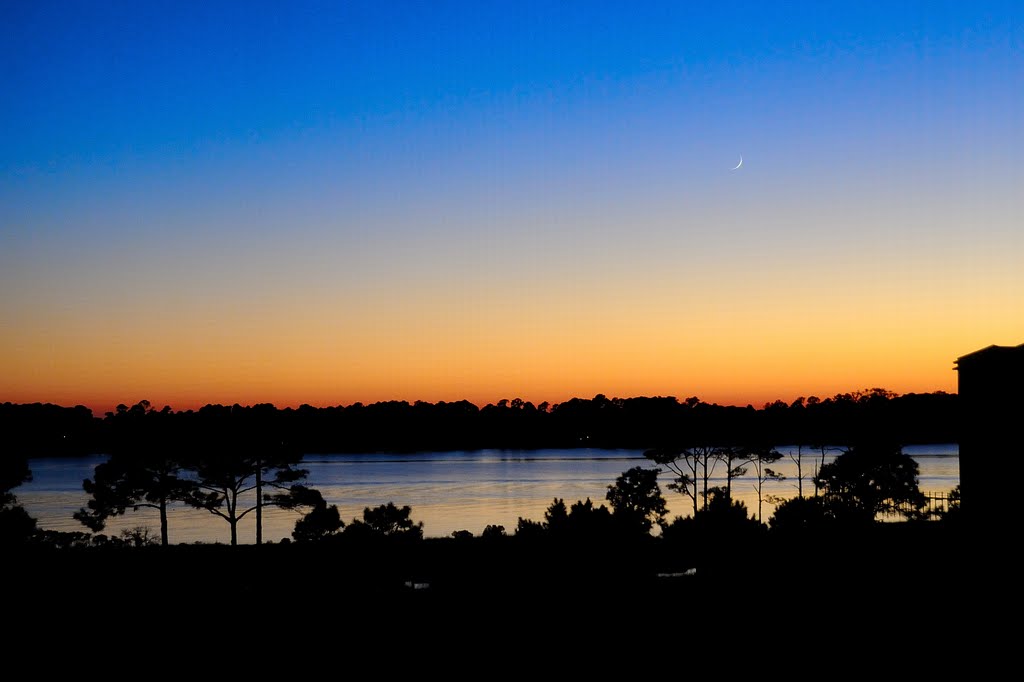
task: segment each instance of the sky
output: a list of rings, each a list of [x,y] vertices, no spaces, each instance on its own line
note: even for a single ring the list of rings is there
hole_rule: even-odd
[[[955,358],[985,346],[1024,344],[1024,5],[1018,2],[291,2],[63,2],[13,0],[0,4],[0,401],[86,405],[98,413],[143,400],[184,410],[208,404],[343,405],[391,400],[495,402],[504,398],[557,403],[573,397],[697,396],[710,403],[745,405],[879,387],[900,393],[956,390]]]

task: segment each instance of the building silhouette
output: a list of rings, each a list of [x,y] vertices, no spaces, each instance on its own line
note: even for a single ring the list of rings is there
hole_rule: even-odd
[[[1016,346],[990,346],[959,357],[955,368],[958,373],[958,390],[961,407],[960,441],[959,446],[961,510],[968,523],[1006,522],[1012,515],[1016,491],[1006,489],[999,483],[1002,467],[1013,466],[1024,457],[1024,344]]]

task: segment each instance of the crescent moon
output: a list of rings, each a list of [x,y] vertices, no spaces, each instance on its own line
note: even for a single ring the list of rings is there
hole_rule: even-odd
[[[734,171],[739,169],[743,164],[743,159],[741,154],[740,156],[739,163],[734,167],[729,169]]]

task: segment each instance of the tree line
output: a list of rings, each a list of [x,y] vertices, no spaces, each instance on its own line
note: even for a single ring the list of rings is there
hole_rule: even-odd
[[[684,535],[696,528],[754,532],[765,529],[835,528],[870,525],[882,514],[899,514],[911,519],[926,518],[924,497],[918,487],[918,465],[900,447],[870,431],[828,464],[825,460],[831,445],[799,446],[792,455],[798,477],[797,497],[779,503],[767,524],[763,517],[763,484],[783,477],[772,468],[784,455],[763,440],[715,442],[694,436],[644,451],[650,465],[628,469],[607,489],[608,508],[589,499],[568,506],[556,497],[542,522],[520,518],[514,535],[528,537],[554,536],[581,538],[648,536],[656,526],[665,537]],[[96,536],[62,541],[105,542],[102,532],[110,518],[143,508],[158,510],[160,544],[169,545],[168,507],[182,503],[217,516],[229,525],[231,546],[238,544],[238,523],[252,513],[255,519],[255,544],[262,544],[262,514],[267,505],[302,511],[291,536],[297,542],[317,542],[337,538],[401,537],[421,540],[423,524],[412,521],[411,508],[387,504],[364,509],[363,518],[344,523],[335,504],[329,505],[320,492],[303,484],[309,472],[301,467],[303,451],[291,445],[280,430],[274,407],[204,409],[190,415],[194,421],[183,421],[180,415],[140,403],[107,416],[116,425],[108,459],[95,467],[93,476],[82,481],[89,502],[73,516]],[[0,478],[0,534],[7,541],[40,539],[35,523],[19,505],[12,490],[31,476],[27,458],[4,457]],[[658,478],[665,473],[668,490],[686,497],[692,512],[669,523]],[[732,481],[753,472],[758,502],[756,516],[732,496]],[[125,537],[137,545],[151,542],[147,528]],[[492,538],[508,534],[502,526],[488,526],[482,535]],[[957,491],[950,492],[956,513]],[[459,531],[455,537],[468,537],[468,531]]]
[[[308,472],[301,467],[302,456],[308,452],[393,450],[414,444],[519,444],[609,447],[642,444],[656,472],[670,475],[667,489],[686,496],[694,519],[714,509],[732,510],[731,480],[754,472],[758,496],[757,523],[762,523],[763,484],[779,477],[771,467],[781,456],[771,444],[785,442],[808,443],[797,448],[798,501],[777,506],[775,518],[800,518],[805,525],[854,518],[858,507],[845,504],[851,497],[862,498],[868,493],[848,484],[851,475],[831,476],[837,465],[825,465],[825,453],[836,444],[846,444],[843,462],[872,460],[865,453],[896,455],[898,459],[876,457],[881,463],[873,476],[900,471],[916,491],[916,473],[894,443],[956,440],[956,396],[944,393],[897,396],[879,388],[822,400],[812,398],[766,404],[762,409],[717,406],[693,398],[575,399],[555,406],[508,400],[479,409],[468,403],[383,403],[332,408],[210,405],[194,411],[176,412],[167,407],[157,410],[147,401],[121,406],[98,420],[84,407],[0,404],[4,437],[1,476],[0,532],[12,537],[30,537],[36,524],[23,512],[11,490],[31,476],[28,463],[33,455],[102,452],[109,456],[83,484],[90,502],[74,516],[93,533],[101,532],[110,518],[145,506],[158,510],[160,543],[169,544],[168,505],[183,503],[217,516],[228,524],[232,544],[236,544],[238,522],[251,515],[255,518],[256,544],[262,543],[262,514],[267,505],[307,512],[297,523],[295,539],[304,541],[345,533],[351,535],[397,527],[416,534],[408,509],[385,504],[344,526],[334,505],[328,505],[319,492],[303,484]],[[589,501],[576,504],[565,514],[593,520],[602,507]],[[912,510],[920,507],[918,494],[884,497]],[[716,471],[725,474],[725,486],[709,486]],[[804,495],[804,479],[813,482],[813,495]],[[520,529],[527,534],[533,526],[527,521]],[[883,511],[874,504],[870,518]]]
[[[67,456],[110,453],[125,436],[122,431],[141,426],[125,417],[140,411],[158,413],[162,419],[144,421],[143,429],[153,424],[169,432],[189,432],[197,443],[218,440],[235,431],[237,421],[256,420],[289,448],[303,452],[356,452],[578,447],[625,448],[670,447],[682,438],[705,443],[751,442],[848,444],[867,433],[897,443],[959,442],[958,395],[943,392],[899,395],[876,388],[823,398],[803,396],[791,402],[775,401],[758,408],[717,405],[692,397],[680,400],[675,397],[577,398],[554,404],[505,399],[481,408],[467,401],[429,403],[397,401],[327,407],[278,408],[272,405],[208,405],[196,410],[174,411],[169,405],[158,409],[145,400],[130,406],[123,404],[100,418],[83,406],[63,407],[47,404],[0,404],[0,429],[4,450],[16,456]]]

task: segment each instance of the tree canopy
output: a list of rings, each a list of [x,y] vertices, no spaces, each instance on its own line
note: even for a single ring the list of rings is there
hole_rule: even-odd
[[[627,528],[636,528],[648,534],[656,523],[661,528],[664,524],[667,511],[666,503],[657,481],[659,470],[637,466],[622,473],[608,489],[606,497],[612,508],[613,517]]]
[[[866,519],[873,519],[880,514],[888,513],[912,516],[918,513],[924,504],[924,497],[920,490],[918,481],[919,467],[914,459],[903,453],[901,446],[874,442],[853,447],[844,452],[834,460],[822,466],[814,480],[827,496],[835,498],[863,514]]]
[[[31,479],[31,472],[26,458],[18,456],[12,453],[0,452],[0,489],[0,544],[19,544],[25,542],[37,532],[36,522],[19,503],[12,490]]]
[[[373,508],[367,507],[363,511],[362,520],[354,519],[346,529],[346,534],[361,535],[370,535],[384,537],[400,537],[410,539],[419,539],[423,537],[423,522],[413,522],[411,515],[411,507],[407,505],[399,508],[392,501]]]

